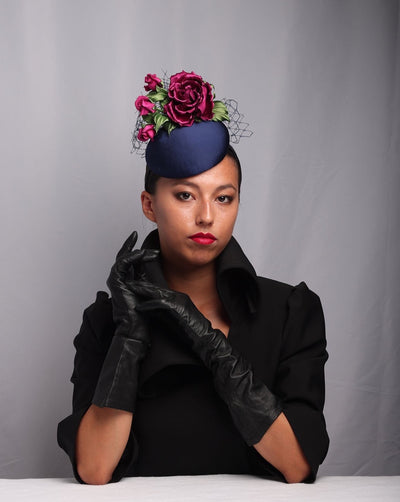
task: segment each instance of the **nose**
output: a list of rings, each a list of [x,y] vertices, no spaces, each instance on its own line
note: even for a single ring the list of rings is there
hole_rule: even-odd
[[[213,222],[214,218],[213,213],[211,202],[205,201],[199,201],[196,218],[196,224],[200,226],[210,226]]]

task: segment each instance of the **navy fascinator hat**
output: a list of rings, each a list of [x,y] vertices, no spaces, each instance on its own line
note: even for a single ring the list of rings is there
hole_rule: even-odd
[[[193,176],[214,167],[225,157],[229,143],[229,134],[225,125],[221,122],[208,121],[195,123],[189,127],[183,127],[175,129],[169,134],[164,130],[160,130],[153,141],[149,141],[146,150],[146,160],[148,168],[156,174],[160,176],[172,178],[181,178]]]
[[[145,142],[145,156],[148,169],[159,176],[170,178],[185,178],[199,174],[215,166],[225,157],[230,141],[236,143],[244,136],[249,136],[253,133],[247,129],[248,124],[241,121],[243,116],[237,112],[237,102],[233,100],[216,101],[212,86],[198,75],[183,71],[170,77],[169,84],[167,79],[162,80],[154,74],[146,74],[144,87],[147,92],[146,96],[140,95],[134,103],[139,113],[132,139],[133,150],[143,155]]]

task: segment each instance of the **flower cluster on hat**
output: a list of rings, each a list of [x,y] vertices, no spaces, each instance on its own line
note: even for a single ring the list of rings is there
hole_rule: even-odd
[[[170,77],[168,88],[156,74],[146,74],[144,90],[148,91],[145,96],[141,95],[136,99],[135,104],[142,122],[137,133],[137,139],[143,141],[152,140],[159,130],[163,128],[169,133],[177,127],[190,127],[194,122],[209,121],[229,121],[229,115],[225,104],[221,101],[215,100],[213,86],[207,82],[200,76],[192,72],[182,71]]]

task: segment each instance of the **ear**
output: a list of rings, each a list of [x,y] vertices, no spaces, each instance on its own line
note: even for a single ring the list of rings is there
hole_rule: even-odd
[[[149,193],[146,191],[141,192],[141,196],[142,210],[145,216],[151,221],[156,223],[156,216],[153,207],[153,196]]]

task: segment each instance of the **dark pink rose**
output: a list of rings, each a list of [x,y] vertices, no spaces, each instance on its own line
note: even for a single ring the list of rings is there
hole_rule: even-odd
[[[192,72],[190,73],[183,71],[172,76],[170,80],[170,84],[168,92],[169,102],[164,108],[165,112],[170,119],[182,126],[191,126],[195,120],[211,120],[213,117],[213,94],[211,85],[203,80],[200,76]]]
[[[156,76],[156,74],[149,74],[151,73],[147,74],[145,78],[145,83],[148,84],[143,87],[147,91],[155,91],[157,85],[160,86],[162,85],[161,79]]]
[[[155,132],[154,126],[151,124],[149,124],[144,127],[138,130],[138,140],[145,142],[146,141],[150,139],[152,141],[156,133]]]
[[[146,115],[149,113],[151,113],[155,112],[155,105],[145,96],[140,95],[137,99],[136,98],[135,105],[141,116]]]

